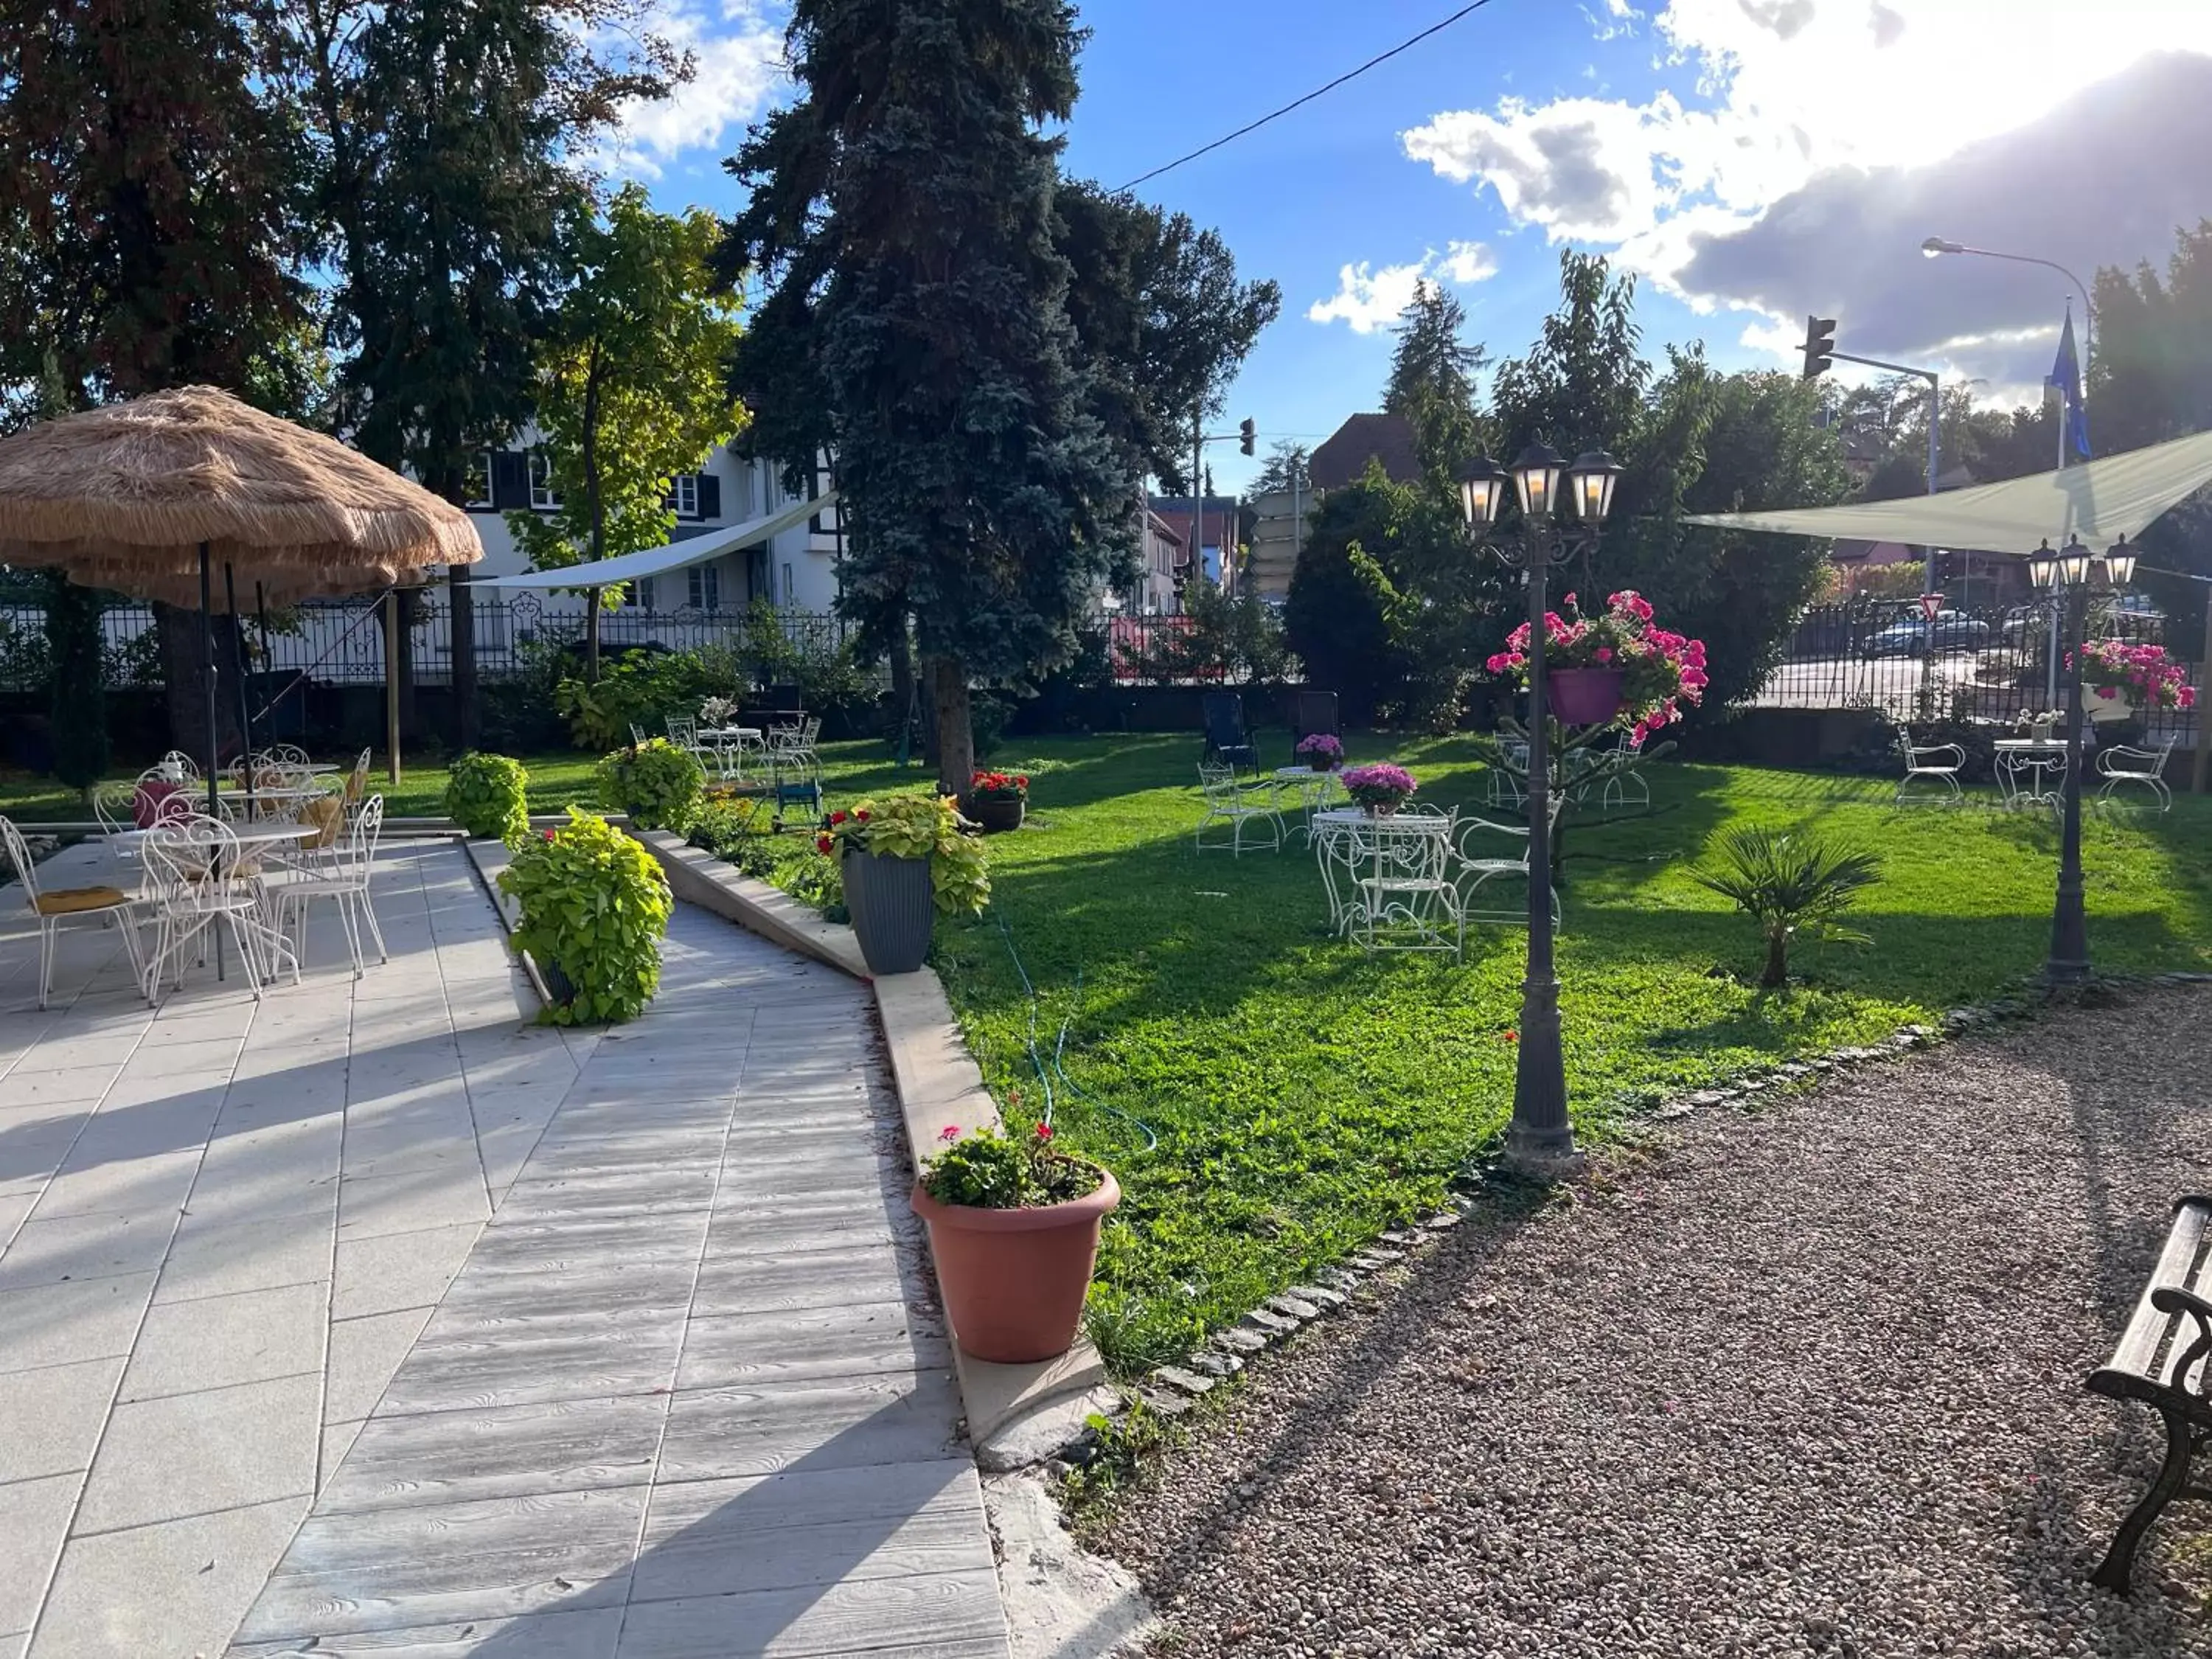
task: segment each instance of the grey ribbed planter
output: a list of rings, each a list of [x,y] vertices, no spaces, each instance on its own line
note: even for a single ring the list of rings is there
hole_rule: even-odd
[[[863,957],[872,974],[883,975],[914,972],[922,967],[931,940],[934,915],[930,864],[927,860],[887,857],[848,848],[844,854],[842,869],[846,902]]]

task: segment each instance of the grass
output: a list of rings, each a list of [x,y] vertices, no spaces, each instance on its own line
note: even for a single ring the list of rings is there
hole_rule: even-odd
[[[994,902],[981,920],[939,927],[936,962],[988,1082],[1013,1115],[1053,1114],[1062,1145],[1113,1166],[1127,1194],[1105,1237],[1091,1328],[1108,1358],[1125,1371],[1180,1354],[1204,1331],[1439,1201],[1453,1177],[1497,1141],[1510,1111],[1524,935],[1516,928],[1475,929],[1467,959],[1365,955],[1331,936],[1314,860],[1298,846],[1243,856],[1194,853],[1195,742],[1185,735],[1018,741],[994,759],[1033,775],[1029,825],[992,842]],[[1559,951],[1568,1079],[1580,1135],[1594,1142],[1620,1133],[1648,1102],[1792,1057],[1873,1039],[2014,984],[2039,968],[2047,944],[2057,836],[2048,815],[2001,812],[1985,793],[1962,810],[1893,807],[1887,780],[1663,763],[1653,768],[1653,815],[1596,829],[1567,821],[1567,887]],[[2212,800],[2181,798],[2170,815],[2096,814],[2083,836],[2093,951],[2106,969],[2203,969],[2212,963]],[[1800,945],[1788,989],[1759,991],[1757,928],[1691,877],[1718,836],[1741,826],[1806,829],[1880,854],[1882,876],[1845,919],[1872,944]],[[1355,755],[1401,759],[1422,778],[1421,799],[1484,812],[1485,775],[1465,739],[1353,738]],[[889,765],[878,744],[832,745],[823,769],[833,802],[927,782],[924,771]],[[534,811],[591,799],[589,758],[526,757]],[[0,810],[29,819],[75,814],[64,791],[0,781]],[[435,813],[444,775],[431,769],[387,793],[394,813]],[[763,872],[801,866],[805,837],[787,834],[764,851]]]

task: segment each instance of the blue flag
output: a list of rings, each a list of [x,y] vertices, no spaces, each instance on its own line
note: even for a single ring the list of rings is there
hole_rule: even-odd
[[[2091,454],[2083,395],[2081,369],[2069,302],[2055,364],[2045,382],[2057,392],[2062,400],[2067,448],[2085,459]]]

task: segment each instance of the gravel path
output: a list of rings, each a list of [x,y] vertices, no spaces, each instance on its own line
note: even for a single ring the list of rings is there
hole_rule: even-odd
[[[1169,1621],[1158,1655],[1596,1656],[2212,1656],[2212,1527],[2186,1503],[2167,1511],[2142,1558],[2132,1603],[2090,1589],[2085,1578],[2164,1444],[2150,1413],[2086,1394],[2156,1252],[2173,1195],[2212,1186],[2212,992],[2150,992],[2124,1008],[2074,1012],[1860,1073],[1749,1118],[1703,1112],[1540,1214],[1475,1215],[1389,1289],[1264,1361],[1240,1395],[1094,1528],[1091,1540],[1135,1569]]]

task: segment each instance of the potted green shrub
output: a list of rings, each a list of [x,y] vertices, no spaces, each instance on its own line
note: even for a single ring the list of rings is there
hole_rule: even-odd
[[[471,751],[462,755],[452,763],[443,803],[446,813],[473,839],[496,839],[514,848],[528,834],[526,769],[518,762],[504,756]]]
[[[832,813],[817,845],[837,863],[853,927],[871,973],[884,975],[915,971],[927,957],[934,915],[975,914],[988,900],[988,859],[981,838],[963,835],[953,799],[927,793],[890,796]]]
[[[571,805],[567,826],[524,838],[497,880],[501,890],[518,900],[522,918],[514,939],[540,967],[556,1000],[541,1018],[558,1024],[624,1022],[640,1013],[658,990],[661,942],[673,906],[666,878],[649,849],[599,817]]]
[[[688,830],[699,809],[705,784],[704,770],[692,753],[661,738],[611,750],[599,763],[594,776],[601,805],[624,812],[634,827],[649,830],[666,829],[680,835]]]
[[[1035,1363],[1066,1352],[1079,1330],[1104,1218],[1118,1204],[1121,1191],[1112,1175],[1098,1165],[1055,1152],[1050,1125],[1040,1122],[1025,1133],[994,1129],[965,1135],[948,1126],[939,1150],[925,1162],[912,1195],[912,1207],[927,1225],[946,1314],[960,1348],[979,1359],[1007,1364]]]
[[[1027,775],[992,770],[975,772],[961,811],[987,833],[1004,833],[1019,829],[1024,821],[1029,779]]]

